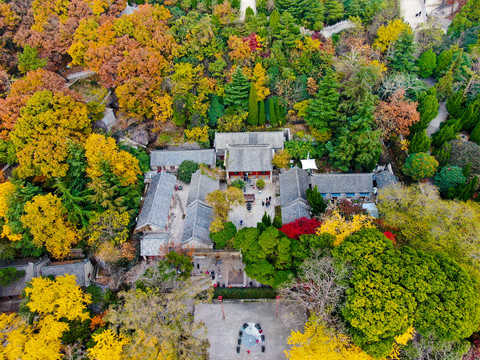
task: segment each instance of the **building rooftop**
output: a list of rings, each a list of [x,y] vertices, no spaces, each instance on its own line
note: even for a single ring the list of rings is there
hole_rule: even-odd
[[[280,193],[280,198],[282,207],[286,206],[300,198],[306,200],[307,200],[306,194],[306,190],[309,186],[309,178],[307,172],[296,166],[286,172],[279,175]]]
[[[168,246],[170,238],[170,233],[162,233],[160,234],[154,233],[150,234],[147,234],[142,237],[140,241],[140,256],[156,256],[165,255],[164,251]]]
[[[281,211],[282,219],[282,223],[285,224],[292,222],[298,219],[303,217],[310,218],[310,206],[308,202],[302,199],[300,199],[286,206],[282,206]]]
[[[226,162],[226,168],[227,172],[272,171],[273,169],[272,161],[273,153],[272,147],[268,146],[232,146],[227,149]]]
[[[193,161],[200,164],[202,163],[213,167],[216,163],[215,149],[206,149],[204,150],[155,150],[151,152],[150,157],[150,164],[152,170],[157,170],[157,166],[179,166],[183,161],[188,160]]]
[[[215,135],[215,148],[217,151],[222,150],[226,150],[229,146],[238,145],[266,145],[271,146],[274,150],[279,150],[284,148],[285,137],[283,131],[273,131],[269,132],[238,132],[234,133],[230,132],[224,133],[217,132]]]
[[[41,274],[45,276],[52,275],[56,277],[59,276],[64,276],[65,274],[74,275],[76,278],[77,285],[82,286],[87,286],[88,280],[85,273],[85,266],[91,261],[88,259],[77,261],[68,261],[64,263],[60,263],[50,264],[41,268]],[[93,276],[93,274],[90,275]]]
[[[208,175],[202,174],[201,169],[198,169],[192,176],[186,206],[188,206],[196,200],[205,201],[206,195],[214,191],[219,189],[219,180],[209,177]]]
[[[162,172],[152,177],[146,194],[144,203],[139,215],[137,225],[135,230],[139,231],[146,226],[153,226],[159,228],[165,228],[168,222],[168,216],[172,197],[174,193],[174,187],[176,183],[176,177],[166,172]]]
[[[209,228],[214,217],[212,208],[201,202],[195,202],[194,204],[186,209],[186,214],[182,239],[182,245],[196,240],[207,245],[213,245],[213,241],[209,237],[210,232]]]
[[[373,193],[373,175],[370,173],[352,173],[350,174],[317,174],[312,176],[312,187],[317,186],[319,192],[323,194],[342,193]]]
[[[398,183],[396,176],[392,173],[386,170],[375,174],[375,179],[377,184],[377,188],[380,189],[387,187],[393,184]]]

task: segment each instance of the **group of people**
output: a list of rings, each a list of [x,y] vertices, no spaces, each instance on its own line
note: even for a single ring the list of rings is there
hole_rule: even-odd
[[[262,201],[262,206],[264,206],[269,207],[271,203],[271,196],[270,196],[268,197],[267,197],[265,201]]]

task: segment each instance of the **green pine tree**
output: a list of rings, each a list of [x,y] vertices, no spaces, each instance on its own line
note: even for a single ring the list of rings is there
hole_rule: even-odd
[[[478,144],[479,146],[480,144],[480,123],[479,121],[472,131],[470,135],[470,136],[469,140]]]
[[[389,61],[389,66],[394,70],[401,72],[412,72],[414,65],[414,56],[415,49],[414,40],[412,32],[407,31],[403,31],[396,42],[393,44],[393,48],[391,52],[388,57]]]
[[[339,116],[337,109],[339,104],[339,99],[340,95],[338,91],[339,84],[337,79],[336,74],[333,70],[328,69],[325,75],[321,81],[315,99],[311,100],[306,110],[306,114],[305,121],[311,126],[317,129],[330,129],[330,124],[338,120]]]
[[[436,148],[437,148],[441,147],[444,143],[449,141],[455,139],[458,133],[458,130],[457,130],[459,122],[457,121],[452,121],[449,123],[444,123],[446,124],[437,131],[437,132],[432,135],[432,145]]]
[[[246,76],[245,76],[240,68],[237,68],[236,72],[232,75],[232,81],[226,85],[225,90],[225,96],[224,101],[226,106],[233,109],[241,111],[245,111],[248,105],[248,101],[249,95],[250,84]]]
[[[425,130],[419,132],[415,133],[411,141],[408,149],[409,153],[428,152],[430,149],[432,141],[428,136]]]
[[[464,93],[464,89],[462,88],[447,99],[446,104],[446,108],[450,116],[454,118],[459,118],[462,116],[464,105],[464,100],[465,98]]]
[[[411,133],[415,133],[420,131],[426,129],[431,121],[438,115],[439,104],[438,100],[436,96],[436,89],[433,87],[428,90],[429,91],[424,92],[419,96],[418,101],[418,105],[417,109],[420,115],[420,121],[412,125],[411,129]]]
[[[428,78],[432,76],[433,72],[436,67],[436,63],[437,57],[435,53],[434,53],[432,49],[428,49],[427,51],[423,52],[420,56],[417,64],[418,68],[418,73],[421,78]]]
[[[472,131],[473,129],[480,120],[480,98],[476,98],[476,99],[468,104],[462,113],[460,117],[462,125],[462,130],[467,131]]]
[[[280,21],[280,14],[278,10],[276,8],[271,14],[269,20],[269,26],[271,30],[272,33],[274,33],[277,31]]]
[[[256,87],[254,82],[252,82],[250,86],[249,101],[249,111],[247,121],[249,125],[254,126],[258,125],[258,111],[259,113],[258,105],[258,101]]]
[[[265,125],[266,121],[265,104],[264,100],[261,100],[260,102],[259,111],[259,115],[258,124],[261,125]]]
[[[276,116],[278,124],[278,125],[282,125],[282,116],[280,108],[279,100],[278,97],[275,97],[274,100],[274,109]]]
[[[454,81],[453,74],[453,70],[449,69],[443,77],[441,77],[435,86],[438,96],[439,99],[442,100],[449,97],[453,95],[453,85]]]
[[[343,3],[337,0],[325,0],[324,3],[324,12],[325,22],[328,24],[332,24],[340,20],[344,17],[344,7]]]
[[[446,73],[450,66],[453,60],[453,49],[443,51],[438,57],[437,60],[437,64],[435,69],[433,72],[434,77],[438,80],[439,79]]]
[[[276,127],[278,124],[277,118],[275,110],[275,101],[273,97],[272,97],[268,99],[269,117],[269,121],[271,126]]]
[[[301,38],[300,29],[296,24],[293,16],[289,12],[285,12],[281,14],[279,24],[276,32],[272,33],[272,35],[275,39],[279,40],[284,48],[289,49],[295,48],[297,45],[297,40]]]
[[[33,48],[28,45],[25,45],[23,53],[18,53],[18,68],[21,73],[26,73],[30,71],[42,68],[47,65],[47,60],[38,58],[38,52],[36,48]]]
[[[307,199],[310,204],[311,208],[311,211],[313,215],[318,216],[324,212],[326,211],[327,205],[318,189],[317,185],[312,189],[306,189],[306,193]]]
[[[224,109],[223,105],[220,104],[219,100],[217,95],[213,95],[212,98],[208,112],[209,122],[210,126],[212,127],[216,127],[218,122],[218,119],[223,116],[225,112]]]
[[[434,149],[435,151],[434,153],[435,157],[441,166],[445,165],[449,162],[451,155],[451,144],[445,143],[443,146],[438,149]]]

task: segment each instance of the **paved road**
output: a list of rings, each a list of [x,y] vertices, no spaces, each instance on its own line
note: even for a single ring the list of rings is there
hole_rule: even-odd
[[[446,102],[440,102],[439,105],[439,111],[437,117],[435,118],[430,122],[428,127],[426,131],[428,136],[430,136],[438,130],[440,126],[440,124],[446,120],[448,116],[448,112],[446,109]]]

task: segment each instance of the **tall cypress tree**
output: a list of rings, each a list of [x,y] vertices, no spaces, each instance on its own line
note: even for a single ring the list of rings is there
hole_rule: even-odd
[[[274,102],[274,108],[278,124],[281,125],[282,125],[282,117],[280,108],[279,101],[278,97],[275,97]]]
[[[462,115],[464,104],[464,90],[463,88],[458,91],[454,93],[451,97],[448,98],[446,104],[446,108],[450,116],[454,118],[458,118]]]
[[[471,131],[476,125],[480,120],[480,98],[477,99],[470,103],[462,112],[460,117],[462,126],[462,130],[467,131]]]
[[[212,98],[210,106],[208,112],[209,122],[210,126],[215,127],[216,127],[217,123],[218,123],[218,119],[224,115],[224,107],[220,103],[217,95],[213,95]]]
[[[469,140],[476,143],[480,145],[480,123],[479,121],[472,131],[470,136]]]
[[[258,124],[261,125],[265,125],[266,121],[265,104],[264,100],[261,100],[260,103],[259,109],[259,113]]]
[[[325,22],[328,24],[332,24],[340,20],[344,17],[344,7],[343,3],[337,0],[325,0],[324,3],[324,8],[325,14],[324,12]]]
[[[250,89],[248,111],[249,109],[248,117],[247,121],[249,125],[254,126],[258,125],[258,101],[256,87],[254,82],[251,82]]]
[[[239,67],[236,71],[232,77],[232,81],[226,85],[225,90],[225,96],[224,101],[226,106],[237,110],[244,111],[247,109],[248,103],[250,83]]]
[[[275,102],[273,97],[270,97],[268,101],[269,115],[269,119],[271,126],[276,127],[278,124],[277,118],[275,110]]]
[[[430,139],[426,133],[426,130],[423,130],[414,134],[409,146],[409,153],[428,152],[430,149],[432,140]]]

